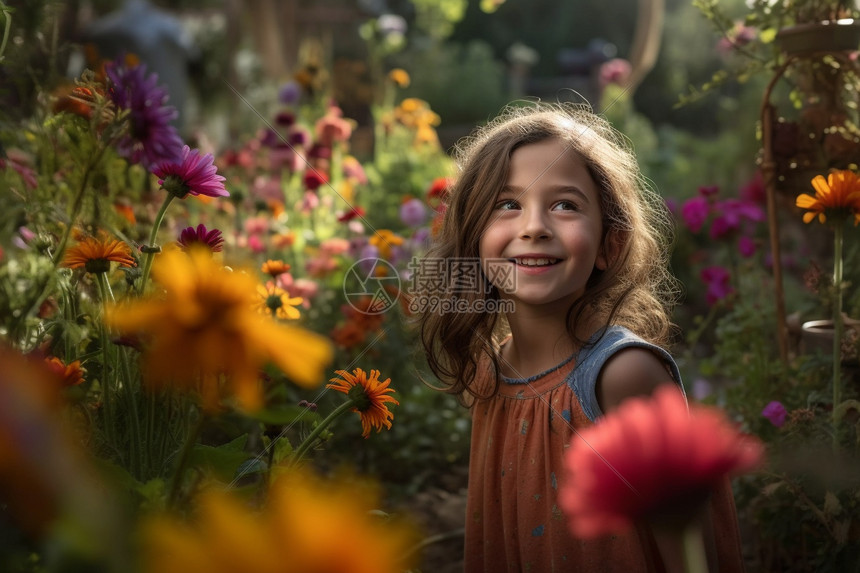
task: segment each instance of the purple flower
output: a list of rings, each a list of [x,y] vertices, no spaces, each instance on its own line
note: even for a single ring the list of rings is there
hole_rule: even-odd
[[[301,96],[301,86],[295,81],[290,81],[280,86],[278,97],[280,102],[288,105],[297,104]]]
[[[703,197],[707,197],[715,195],[719,193],[719,187],[715,185],[710,185],[706,186],[699,186],[698,191],[699,195]]]
[[[785,423],[787,412],[784,406],[778,401],[772,401],[762,410],[762,415],[770,421],[775,427],[782,427]]]
[[[106,73],[110,82],[109,95],[111,99],[118,108],[129,112],[130,134],[122,138],[117,145],[118,152],[133,163],[141,164],[150,171],[158,163],[172,159],[178,155],[182,147],[182,141],[176,129],[170,122],[178,116],[176,109],[166,104],[168,97],[166,89],[158,85],[157,74],[146,75],[146,68],[143,64],[128,68],[119,59],[106,65]]]
[[[699,232],[704,224],[709,214],[710,206],[706,197],[702,196],[698,196],[685,201],[681,209],[681,214],[685,223],[690,230],[695,233]]]
[[[152,172],[159,178],[158,182],[166,191],[179,198],[183,198],[188,194],[215,197],[225,197],[230,195],[224,187],[225,178],[217,174],[217,167],[213,164],[214,158],[210,152],[201,157],[198,149],[191,150],[187,145],[182,148],[181,157],[177,163],[174,158],[173,162],[167,161],[159,164]]]
[[[730,283],[731,276],[728,270],[720,266],[712,266],[706,268],[701,271],[700,276],[701,280],[707,285],[706,300],[709,305],[713,305],[719,301],[726,297],[734,291]]]
[[[409,227],[417,227],[426,222],[427,210],[422,201],[415,198],[411,198],[401,204],[399,211],[399,215],[402,222]]]
[[[224,241],[221,230],[215,229],[207,230],[206,226],[201,223],[196,228],[192,227],[188,227],[182,230],[179,237],[178,242],[182,249],[187,251],[192,245],[205,245],[212,252],[218,252],[222,251]]]
[[[748,258],[754,255],[757,249],[755,241],[751,238],[747,236],[741,236],[738,241],[737,249],[743,258]]]

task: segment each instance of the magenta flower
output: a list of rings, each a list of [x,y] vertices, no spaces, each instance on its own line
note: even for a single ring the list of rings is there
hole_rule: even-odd
[[[212,252],[218,252],[222,251],[224,240],[221,230],[215,229],[208,230],[205,225],[201,223],[196,228],[192,227],[188,227],[182,230],[179,237],[178,242],[182,249],[186,251],[193,245],[205,245]]]
[[[778,401],[772,401],[762,410],[762,416],[766,418],[776,427],[782,427],[786,421],[787,412],[784,406]]]
[[[737,248],[742,257],[748,258],[754,255],[757,249],[755,241],[751,238],[747,236],[741,236],[738,240]]]
[[[170,160],[176,157],[182,149],[182,141],[176,129],[171,123],[178,115],[174,107],[167,105],[168,95],[166,89],[158,85],[158,74],[147,75],[145,65],[130,67],[123,64],[121,58],[113,62],[109,62],[105,67],[109,83],[108,95],[118,108],[129,112],[130,134],[118,141],[117,148],[119,153],[133,163],[142,165],[149,170],[161,162]]]
[[[707,219],[710,210],[710,206],[706,197],[702,196],[698,196],[685,201],[681,208],[681,214],[685,223],[690,230],[695,233],[699,232]]]
[[[765,217],[764,211],[756,204],[740,199],[728,199],[719,202],[714,205],[714,210],[720,214],[714,219],[710,231],[710,235],[712,239],[720,239],[740,229],[745,222],[754,223],[764,221]]]
[[[717,195],[719,192],[719,186],[715,185],[708,185],[706,186],[700,186],[697,191],[703,197],[708,197]]]
[[[700,274],[701,280],[707,285],[706,300],[709,305],[713,305],[735,291],[730,284],[731,276],[728,270],[720,266],[712,266],[703,269]]]
[[[210,152],[201,157],[198,149],[191,150],[187,145],[182,148],[181,158],[178,163],[176,160],[162,162],[152,171],[159,179],[159,184],[167,191],[178,198],[184,198],[187,194],[215,197],[225,197],[230,195],[224,187],[225,178],[217,174],[217,168],[213,163],[214,159]]]

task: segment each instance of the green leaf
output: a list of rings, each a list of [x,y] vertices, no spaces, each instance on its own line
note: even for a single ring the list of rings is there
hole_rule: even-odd
[[[189,463],[194,466],[201,468],[205,472],[213,474],[216,478],[225,481],[231,481],[241,464],[252,456],[245,449],[248,436],[245,434],[225,444],[216,447],[200,444],[196,445],[190,454]]]

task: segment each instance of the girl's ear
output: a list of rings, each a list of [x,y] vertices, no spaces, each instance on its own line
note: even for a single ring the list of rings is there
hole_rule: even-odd
[[[623,249],[625,241],[625,233],[616,229],[610,229],[606,234],[597,256],[595,263],[595,267],[602,271],[610,267],[619,257]]]

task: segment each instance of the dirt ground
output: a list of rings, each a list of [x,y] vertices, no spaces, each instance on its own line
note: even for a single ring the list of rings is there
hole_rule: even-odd
[[[425,544],[420,552],[419,570],[423,573],[461,573],[463,569],[463,529],[465,524],[466,492],[467,479],[465,470],[453,470],[437,484],[418,493],[410,500],[406,509],[411,517],[416,521],[424,537]]]

